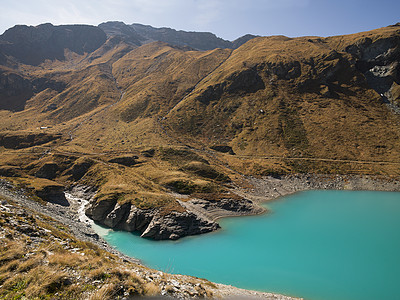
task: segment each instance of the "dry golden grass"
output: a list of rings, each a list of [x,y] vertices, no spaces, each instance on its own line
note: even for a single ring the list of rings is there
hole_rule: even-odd
[[[14,210],[22,210],[13,203],[11,211],[0,211],[1,233],[4,237],[0,240],[0,299],[114,299],[121,297],[152,296],[159,295],[163,286],[172,276],[164,273],[160,277],[157,272],[131,262],[126,262],[88,242],[79,241],[61,224],[49,218],[39,214],[32,215],[31,211],[24,209],[25,218],[19,218]],[[15,222],[21,225],[33,227],[37,232],[47,231],[41,234],[41,242],[33,241],[33,237],[28,236],[18,231],[19,226],[14,226]],[[206,290],[200,290],[201,295],[210,293]],[[192,278],[193,285],[197,284],[199,280]],[[174,280],[182,280],[174,276]]]

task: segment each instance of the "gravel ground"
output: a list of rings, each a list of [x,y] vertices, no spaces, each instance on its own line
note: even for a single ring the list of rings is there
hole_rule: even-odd
[[[280,178],[268,177],[261,178],[249,177],[247,179],[249,183],[252,187],[247,189],[241,188],[236,189],[235,192],[256,202],[262,202],[275,199],[293,193],[306,190],[356,190],[379,191],[393,191],[400,192],[400,182],[394,179],[388,178],[369,176],[345,175],[326,175],[304,174],[297,174],[299,175],[285,176]]]
[[[0,179],[0,194],[4,197],[12,200],[18,203],[22,206],[48,216],[66,225],[71,230],[75,237],[83,241],[89,241],[110,252],[117,255],[122,258],[130,261],[138,263],[139,261],[125,255],[111,247],[107,242],[97,235],[90,225],[91,224],[84,223],[79,220],[78,210],[80,206],[79,203],[70,202],[71,206],[63,206],[47,202],[46,205],[44,205],[32,200],[26,195],[24,190],[17,190],[7,181]]]

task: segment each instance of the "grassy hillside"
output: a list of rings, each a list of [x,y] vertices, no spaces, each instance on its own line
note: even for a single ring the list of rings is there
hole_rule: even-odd
[[[302,38],[270,37],[253,39],[238,49],[210,76],[203,80],[191,94],[168,114],[165,124],[183,140],[191,140],[199,145],[229,145],[238,156],[252,158],[265,156],[285,158],[314,158],[356,161],[379,161],[400,162],[399,115],[389,109],[379,94],[369,86],[368,81],[355,62],[352,55],[342,50],[352,43],[359,44],[365,35],[373,36],[372,43],[381,43],[386,39],[398,39],[397,28],[385,28],[371,33],[343,37],[323,38]],[[304,171],[324,171],[310,165]]]
[[[142,207],[164,207],[166,211],[183,209],[172,195],[172,191],[188,194],[205,193],[215,194],[224,193],[234,184],[243,184],[239,175],[270,175],[294,173],[367,174],[399,177],[400,173],[400,115],[395,112],[399,97],[398,88],[399,27],[393,26],[353,35],[325,38],[313,37],[291,38],[280,36],[254,38],[236,50],[218,49],[201,52],[155,42],[137,48],[126,44],[117,37],[111,37],[95,52],[80,54],[65,50],[65,60],[47,60],[37,67],[20,63],[2,67],[0,75],[9,80],[0,89],[2,96],[0,115],[0,175],[35,189],[37,177],[46,177],[37,190],[43,190],[43,186],[69,185],[79,182],[99,187],[99,198],[116,197],[120,202],[128,201]],[[129,155],[136,162],[128,166],[111,160]],[[58,166],[50,177],[51,164]],[[22,147],[11,146],[19,141]]]

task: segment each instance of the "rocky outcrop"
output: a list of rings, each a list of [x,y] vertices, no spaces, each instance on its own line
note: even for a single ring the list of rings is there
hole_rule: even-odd
[[[167,214],[160,213],[159,209],[140,209],[130,203],[119,204],[114,197],[100,201],[93,199],[86,211],[86,215],[99,223],[107,226],[111,228],[123,230],[131,232],[139,232],[144,237],[157,240],[170,239],[177,239],[189,235],[194,235],[213,231],[219,228],[218,224],[203,217],[199,216],[192,212],[181,212],[173,211]]]
[[[36,78],[35,79],[13,70],[7,69],[2,70],[0,66],[0,109],[3,109],[13,111],[20,111],[25,109],[26,103],[35,93],[39,93],[49,88],[50,89],[61,93],[65,88],[67,84],[44,77]]]
[[[265,88],[264,82],[258,73],[256,68],[249,68],[251,69],[246,69],[239,72],[236,72],[230,75],[227,79],[229,83],[228,84],[225,89],[229,93],[238,93],[242,92],[247,93],[253,93],[261,89]]]
[[[400,45],[400,36],[394,36],[389,38],[378,39],[374,41],[368,37],[357,41],[356,43],[346,47],[345,51],[349,53],[355,58],[357,69],[363,73],[367,81],[369,86],[381,95],[383,101],[389,103],[400,112],[400,74]]]
[[[6,165],[4,166],[0,166],[0,176],[9,177],[20,177],[22,173],[20,167]]]
[[[141,236],[150,238],[159,239],[172,239],[174,240],[187,235],[193,235],[210,232],[215,230],[219,228],[219,225],[216,223],[200,217],[194,213],[188,212],[181,213],[179,212],[172,212],[169,214],[164,216],[160,215],[155,215],[146,229]]]
[[[225,145],[213,145],[215,146],[211,146],[210,149],[214,150],[219,152],[226,153],[233,155],[235,155],[234,151],[233,151],[232,147]]]
[[[23,132],[19,133],[0,133],[0,145],[8,149],[21,149],[31,147],[48,143],[48,142],[56,140],[61,138],[63,136],[60,134],[34,133],[28,133]]]
[[[289,62],[267,63],[264,67],[265,73],[269,76],[275,76],[277,80],[278,79],[287,80],[293,79],[299,77],[301,74],[301,65],[299,61],[291,61]]]
[[[56,59],[61,61],[65,59],[64,52],[66,48],[78,54],[90,53],[100,47],[106,40],[106,34],[98,27],[86,25],[69,25],[55,26],[48,23],[35,26],[17,25],[7,30],[0,37],[0,53],[13,57],[23,63],[33,65],[38,65],[47,59],[54,60]]]
[[[222,217],[236,216],[249,215],[254,215],[259,214],[265,212],[265,209],[260,206],[252,201],[248,199],[229,193],[225,195],[219,195],[216,197],[208,198],[201,194],[196,196],[196,198],[184,202],[182,201],[180,202],[182,206],[186,208],[188,211],[192,211],[200,214],[211,220],[216,220]]]
[[[66,175],[70,175],[70,179],[76,181],[80,180],[86,173],[94,163],[92,160],[85,158],[79,158],[69,170],[67,170]]]
[[[26,102],[29,98],[33,96],[34,90],[33,85],[31,81],[20,74],[8,71],[3,73],[0,69],[0,109],[15,111],[19,111],[24,109]]]
[[[52,162],[46,162],[48,163],[44,163],[35,174],[36,177],[50,179],[50,180],[55,178],[57,174],[58,170],[58,166],[56,163]]]
[[[64,190],[64,186],[55,182],[53,183],[46,184],[34,190],[35,194],[42,199],[46,201],[64,206],[69,206],[69,202],[68,201],[65,197]]]
[[[209,86],[199,94],[195,99],[206,105],[210,104],[210,102],[215,101],[220,99],[224,93],[233,94],[238,93],[236,94],[254,93],[261,89],[265,89],[265,85],[261,77],[258,73],[257,69],[251,68],[232,73],[227,77],[225,81],[219,84]]]
[[[114,163],[120,164],[129,167],[135,165],[137,162],[138,156],[119,156],[121,157],[116,157],[112,159],[109,160],[109,162]]]
[[[86,211],[87,216],[97,222],[110,228],[132,232],[139,232],[142,237],[158,240],[171,239],[175,240],[185,236],[205,233],[217,230],[220,226],[214,221],[221,217],[259,214],[265,211],[262,207],[252,201],[232,193],[227,193],[223,194],[199,194],[194,195],[195,198],[188,201],[178,201],[185,211],[172,211],[168,213],[163,213],[156,209],[140,209],[129,202],[123,203],[117,203],[117,195],[100,200],[96,199],[92,199],[89,206]]]

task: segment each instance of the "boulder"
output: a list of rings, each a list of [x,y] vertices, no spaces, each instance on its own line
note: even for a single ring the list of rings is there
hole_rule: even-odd
[[[218,229],[219,225],[215,222],[204,219],[197,215],[193,213],[186,212],[182,213],[178,212],[172,212],[166,215],[162,215],[156,214],[146,229],[140,236],[150,238],[157,240],[172,239],[177,239],[181,237],[189,235],[194,235],[214,231]]]

